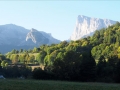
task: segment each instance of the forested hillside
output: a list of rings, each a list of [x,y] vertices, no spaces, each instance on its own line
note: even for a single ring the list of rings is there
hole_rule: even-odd
[[[76,41],[72,41],[68,42],[64,41],[58,44],[47,45],[43,45],[39,47],[34,47],[36,48],[27,51],[22,49],[20,51],[16,50],[15,49],[5,55],[0,55],[1,65],[4,69],[9,69],[7,68],[9,64],[23,64],[27,66],[29,64],[39,65],[44,68],[43,70],[39,68],[40,69],[35,69],[32,73],[33,78],[38,79],[55,79],[66,80],[85,81],[93,81],[112,82],[120,82],[120,76],[119,78],[120,72],[120,24],[118,21],[116,24],[108,27],[109,28],[104,28],[95,32],[93,36],[82,39]]]

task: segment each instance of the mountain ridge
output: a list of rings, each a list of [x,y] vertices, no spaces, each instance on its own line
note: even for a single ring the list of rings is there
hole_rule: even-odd
[[[35,29],[32,28],[31,30],[24,28],[24,27],[13,24],[7,24],[3,25],[0,25],[0,46],[3,48],[0,48],[0,52],[3,53],[8,52],[5,48],[4,46],[7,46],[7,49],[10,51],[15,48],[12,47],[14,46],[17,50],[17,48],[20,49],[19,47],[26,49],[27,49],[29,48],[24,48],[24,46],[27,47],[27,46],[31,48],[40,46],[40,45],[44,44],[48,44],[48,45],[53,43],[56,44],[60,42],[60,40],[58,40],[53,37],[52,36],[50,33],[47,33],[43,31],[39,31]]]
[[[91,17],[93,18],[86,16],[82,15],[78,15],[76,23],[75,28],[70,38],[70,40],[77,40],[88,36],[92,36],[96,30],[101,30],[99,29],[105,28],[112,25],[116,23],[118,21],[109,20],[111,19],[105,19],[95,18]]]

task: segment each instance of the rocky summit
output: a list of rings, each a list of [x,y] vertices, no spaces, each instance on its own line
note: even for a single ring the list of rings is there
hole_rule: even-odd
[[[77,40],[88,36],[92,36],[93,35],[95,31],[100,29],[105,28],[116,23],[118,21],[115,21],[107,19],[93,18],[82,15],[79,15],[77,18],[76,25],[74,30],[70,38],[70,40]]]

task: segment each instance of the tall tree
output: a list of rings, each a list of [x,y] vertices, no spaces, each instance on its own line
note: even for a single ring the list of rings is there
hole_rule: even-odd
[[[82,54],[82,58],[80,68],[80,80],[83,81],[94,81],[96,78],[96,63],[94,59],[91,54],[92,53],[86,53],[86,52]]]

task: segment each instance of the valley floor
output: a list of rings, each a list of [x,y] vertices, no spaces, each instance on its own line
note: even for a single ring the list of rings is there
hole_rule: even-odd
[[[57,81],[51,81],[35,80],[27,80],[11,79],[0,79],[0,90],[120,90],[120,84],[115,84],[99,83],[89,83],[73,82]]]

